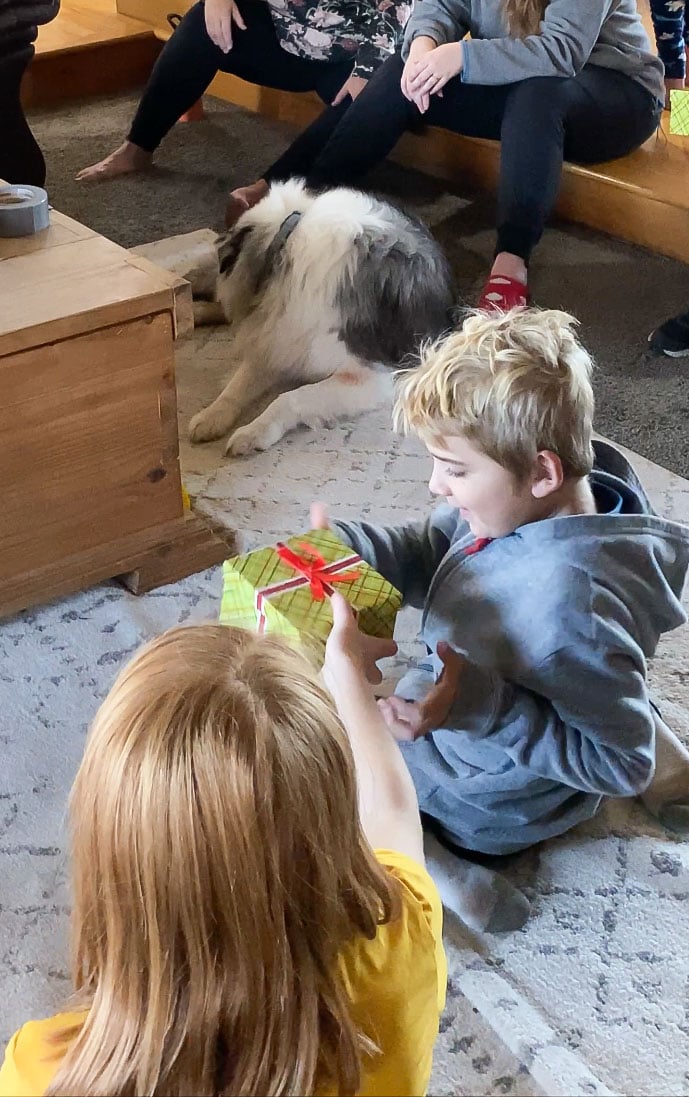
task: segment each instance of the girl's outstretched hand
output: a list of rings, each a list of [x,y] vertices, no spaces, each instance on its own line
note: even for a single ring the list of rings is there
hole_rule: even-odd
[[[329,688],[340,683],[352,669],[371,684],[377,684],[383,679],[377,664],[379,660],[392,656],[397,652],[397,645],[393,640],[367,636],[359,630],[353,611],[346,599],[338,592],[334,592],[330,597],[334,623],[326,645],[324,675]]]

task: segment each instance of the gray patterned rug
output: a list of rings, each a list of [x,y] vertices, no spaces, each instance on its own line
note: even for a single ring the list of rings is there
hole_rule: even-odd
[[[477,938],[448,918],[446,934],[450,966],[449,998],[437,1049],[431,1093],[449,1095],[689,1094],[689,846],[672,839],[634,802],[613,803],[590,825],[515,859],[506,871],[530,895],[534,914],[529,924],[517,934]],[[215,618],[220,596],[220,573],[214,570],[138,599],[109,584],[0,624],[0,695],[2,758],[0,777],[0,977],[3,993],[0,1038],[4,1039],[26,1018],[44,1015],[61,1006],[69,985],[66,967],[67,892],[63,818],[67,793],[80,758],[87,724],[119,668],[143,640],[176,623]],[[240,529],[245,546],[257,545],[306,526],[309,501],[320,497],[342,516],[370,515],[381,521],[398,521],[427,511],[426,460],[415,442],[392,437],[386,412],[319,432],[293,434],[273,450],[240,461],[223,460],[220,444],[192,448],[182,441],[183,474],[197,509],[218,524]],[[178,351],[181,436],[192,413],[215,394],[227,370],[225,333],[201,331]],[[685,736],[689,735],[689,630],[684,628],[665,641],[653,668],[653,683],[669,718]],[[689,521],[689,483],[641,460],[642,476],[662,512]],[[404,613],[400,625],[401,653],[388,672],[396,677],[415,652],[415,615]]]
[[[430,1092],[445,1095],[689,1095],[689,846],[664,833],[636,802],[617,802],[586,827],[516,858],[506,870],[533,901],[533,918],[521,932],[503,937],[473,937],[449,918],[446,929],[451,982]],[[217,569],[137,599],[110,583],[0,624],[0,983],[3,993],[0,1041],[25,1020],[60,1008],[70,985],[65,963],[68,901],[63,809],[81,755],[86,727],[119,668],[140,643],[175,623],[213,619],[218,613],[221,574]],[[540,255],[535,284],[541,303],[576,308],[601,363],[597,381],[601,429],[678,469],[687,471],[685,366],[647,360],[642,340],[659,315],[686,307],[684,267],[569,228],[551,231]],[[246,548],[305,527],[311,499],[327,500],[336,514],[395,522],[427,511],[426,461],[415,443],[392,437],[386,412],[326,430],[292,435],[272,451],[239,461],[224,461],[220,445],[181,449],[184,477],[197,509],[219,524],[239,530]],[[207,225],[228,186],[242,182],[285,141],[285,132],[225,106],[214,109],[210,122],[171,135],[166,168],[147,179],[119,181],[86,191],[70,182],[76,169],[107,151],[122,131],[134,103],[121,99],[36,116],[36,128],[48,157],[51,194],[55,205],[126,245]],[[466,291],[474,291],[490,252],[489,216],[420,176],[391,169],[390,188],[432,221],[459,266]],[[221,332],[200,332],[178,352],[181,437],[191,415],[216,395],[227,369],[226,339]],[[652,669],[653,684],[668,720],[689,740],[689,628],[666,638]],[[660,512],[689,522],[689,483],[641,459],[641,474]],[[399,624],[400,654],[388,673],[396,677],[415,654],[415,615],[404,613]],[[629,310],[629,282],[635,286],[634,313]]]

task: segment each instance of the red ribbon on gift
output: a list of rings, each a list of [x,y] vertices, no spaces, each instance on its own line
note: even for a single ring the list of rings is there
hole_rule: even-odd
[[[352,581],[360,577],[360,572],[356,571],[340,573],[339,569],[348,566],[350,562],[359,562],[360,556],[347,557],[344,561],[337,561],[336,565],[328,565],[324,557],[315,549],[307,543],[300,543],[300,548],[304,551],[302,556],[281,542],[277,544],[277,554],[282,561],[304,576],[308,580],[313,598],[317,601],[323,601],[326,594],[332,593],[332,588],[328,578],[333,583],[347,581]]]
[[[314,600],[322,602],[327,594],[333,593],[333,583],[352,581],[360,577],[360,571],[345,571],[350,565],[362,562],[359,554],[353,554],[329,564],[317,550],[306,542],[302,542],[299,547],[304,551],[300,554],[281,542],[276,545],[277,554],[282,562],[293,568],[298,574],[293,578],[274,583],[256,592],[255,599],[255,606],[258,617],[257,629],[260,634],[265,631],[266,621],[264,605],[269,597],[309,584]]]

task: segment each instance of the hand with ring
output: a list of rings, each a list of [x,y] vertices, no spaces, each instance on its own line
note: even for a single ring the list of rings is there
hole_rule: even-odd
[[[407,85],[411,96],[418,104],[419,98],[442,93],[442,88],[453,78],[461,73],[463,66],[463,48],[461,43],[455,42],[439,46],[425,54],[416,62],[413,72],[407,78]]]

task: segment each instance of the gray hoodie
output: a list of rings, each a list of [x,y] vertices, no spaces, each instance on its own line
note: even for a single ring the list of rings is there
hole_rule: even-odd
[[[423,811],[435,818],[460,846],[490,853],[508,853],[560,833],[595,814],[604,796],[633,796],[646,788],[654,769],[654,720],[646,680],[647,659],[654,653],[660,636],[686,621],[680,598],[689,562],[689,528],[656,516],[630,464],[614,447],[598,442],[591,484],[602,512],[616,493],[621,512],[552,518],[526,525],[472,553],[473,535],[456,510],[442,504],[426,522],[386,530],[365,524],[336,523],[337,533],[402,592],[406,603],[423,609],[421,636],[431,654],[444,639],[474,664],[461,685],[446,727],[403,747]],[[431,687],[441,664],[433,653],[426,664],[401,682],[397,692],[416,700]]]
[[[464,43],[463,81],[470,84],[497,85],[514,83],[530,77],[573,77],[587,64],[613,69],[627,74],[648,89],[657,100],[664,101],[664,66],[653,53],[634,0],[549,0],[539,34],[521,38],[509,37],[502,0],[416,0],[406,31],[403,52],[405,59],[413,38],[429,35],[438,44],[462,40],[468,32],[472,37]]]

